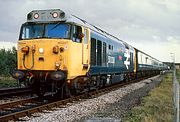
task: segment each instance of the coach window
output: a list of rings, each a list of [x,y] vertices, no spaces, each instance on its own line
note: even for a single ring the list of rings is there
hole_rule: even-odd
[[[146,59],[146,65],[148,62],[148,57],[144,58]]]
[[[109,50],[111,50],[111,45],[109,45]]]
[[[142,57],[143,57],[141,53],[141,62],[143,65],[143,61]]]
[[[82,28],[79,26],[73,26],[72,32],[73,30],[73,36],[72,40],[75,42],[81,43],[82,41],[83,36],[84,38],[84,34],[82,32]]]
[[[113,50],[113,46],[111,45],[109,45],[109,50]]]

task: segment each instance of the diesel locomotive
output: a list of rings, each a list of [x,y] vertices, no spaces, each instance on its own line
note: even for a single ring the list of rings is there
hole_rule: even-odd
[[[26,86],[35,90],[38,95],[42,96],[48,92],[53,94],[64,95],[64,93],[70,95],[80,93],[114,84],[117,83],[127,81],[148,75],[149,76],[158,74],[161,71],[167,69],[167,65],[145,53],[135,48],[123,41],[97,27],[78,17],[67,13],[59,9],[53,9],[51,10],[34,10],[27,15],[27,21],[21,27],[17,49],[18,63],[18,68],[11,74],[14,78],[18,79],[19,83],[22,83]]]

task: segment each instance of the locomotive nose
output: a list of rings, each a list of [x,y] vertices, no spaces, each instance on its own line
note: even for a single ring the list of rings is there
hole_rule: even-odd
[[[68,43],[68,41],[63,39],[59,40],[53,39],[53,42],[52,39],[35,39],[37,40],[27,41],[29,42],[24,41],[23,43],[21,42],[19,42],[19,49],[22,49],[18,51],[18,59],[19,57],[18,64],[18,69],[21,70],[31,70],[46,71],[65,70],[67,70],[67,66],[68,54],[65,47],[67,47]]]

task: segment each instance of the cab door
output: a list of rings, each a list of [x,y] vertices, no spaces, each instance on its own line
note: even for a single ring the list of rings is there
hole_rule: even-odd
[[[88,44],[90,37],[90,33],[89,29],[85,28],[84,29],[84,33],[83,31],[84,37],[82,43],[82,59],[83,69],[87,69],[88,67],[89,60],[88,57],[89,57],[88,54]]]

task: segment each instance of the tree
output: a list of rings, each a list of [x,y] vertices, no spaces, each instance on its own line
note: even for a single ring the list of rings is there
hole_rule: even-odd
[[[0,76],[10,76],[10,72],[17,67],[17,51],[15,47],[12,47],[12,49],[4,50],[6,49],[0,49]]]

